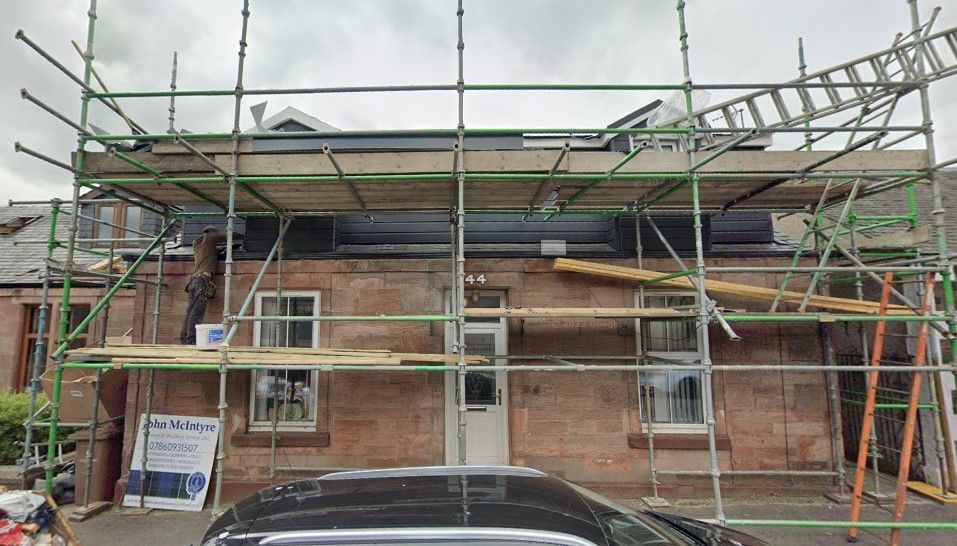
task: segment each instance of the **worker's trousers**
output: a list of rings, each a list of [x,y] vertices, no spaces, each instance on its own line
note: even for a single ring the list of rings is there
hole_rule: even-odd
[[[209,279],[200,275],[196,275],[191,278],[186,288],[188,296],[188,304],[186,312],[184,316],[180,337],[181,344],[195,344],[196,340],[196,332],[195,328],[197,324],[202,324],[204,319],[210,291],[209,286],[213,282]]]

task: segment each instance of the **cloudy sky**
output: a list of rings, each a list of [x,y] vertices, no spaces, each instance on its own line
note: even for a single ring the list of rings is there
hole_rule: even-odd
[[[375,84],[454,83],[456,76],[455,2],[451,0],[252,0],[245,86],[249,88]],[[567,82],[676,83],[682,79],[673,0],[465,0],[466,80],[471,83]],[[691,68],[696,83],[769,82],[791,80],[797,73],[797,37],[804,36],[809,70],[814,71],[888,47],[896,32],[910,29],[907,0],[690,0],[688,4]],[[69,41],[86,42],[86,0],[0,0],[0,121],[0,201],[70,196],[70,174],[13,151],[15,140],[65,161],[75,144],[75,132],[19,97],[21,87],[76,120],[79,110],[79,89],[12,35],[19,28],[78,74],[83,64]],[[168,89],[172,52],[179,51],[179,89],[231,89],[234,85],[241,0],[100,0],[95,65],[113,91]],[[466,125],[473,127],[599,127],[667,93],[521,93],[469,93],[466,98]],[[292,105],[342,129],[455,127],[455,93],[277,96],[270,100],[266,115]],[[231,126],[232,98],[180,98],[176,105],[178,126],[192,131],[228,131]],[[957,76],[931,86],[939,160],[957,156],[957,100]],[[156,133],[167,129],[168,99],[123,99],[123,106],[134,120]],[[934,29],[957,27],[957,1],[921,1],[922,20],[938,2],[944,8]],[[127,132],[121,121],[98,104],[91,109],[91,122],[112,132]],[[919,122],[913,93],[895,120],[903,125]],[[259,100],[245,101],[243,127],[253,124],[247,107]],[[712,104],[734,94],[714,92]]]

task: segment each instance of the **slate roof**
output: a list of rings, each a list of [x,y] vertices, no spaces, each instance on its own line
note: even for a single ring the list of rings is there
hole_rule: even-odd
[[[46,248],[43,244],[13,244],[17,241],[38,240],[46,240],[49,234],[51,212],[50,207],[44,206],[29,207],[23,206],[0,207],[0,224],[4,224],[19,217],[37,216],[40,217],[11,234],[0,234],[0,286],[14,286],[21,287],[38,286],[42,285],[41,275]],[[57,238],[66,241],[69,224],[66,217],[61,217],[57,227]],[[81,253],[76,256],[76,263],[89,266],[102,258]],[[65,260],[65,249],[56,249],[53,255],[55,260]]]

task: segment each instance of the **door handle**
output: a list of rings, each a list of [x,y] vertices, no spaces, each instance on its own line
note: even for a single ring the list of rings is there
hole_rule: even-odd
[[[496,398],[496,403],[497,405],[501,405],[502,399],[502,393],[501,388],[497,389]]]
[[[487,411],[487,406],[481,405],[472,405],[470,406],[466,406],[466,410],[469,411]]]

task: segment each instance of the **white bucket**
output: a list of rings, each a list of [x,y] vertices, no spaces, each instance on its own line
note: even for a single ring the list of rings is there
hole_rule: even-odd
[[[202,350],[215,350],[219,348],[219,344],[224,340],[224,328],[222,324],[199,324],[195,326],[196,332],[196,348]]]

